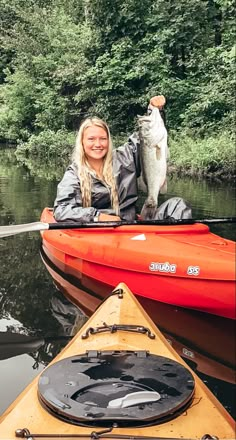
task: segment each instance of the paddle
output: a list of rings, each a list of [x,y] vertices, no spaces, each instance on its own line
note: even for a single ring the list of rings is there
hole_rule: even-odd
[[[2,360],[17,356],[22,354],[35,352],[42,346],[46,343],[50,342],[61,341],[65,340],[67,341],[73,337],[68,335],[57,336],[53,336],[42,338],[44,337],[31,336],[17,333],[7,332],[0,332],[0,360]]]
[[[42,231],[46,230],[69,229],[87,229],[91,228],[95,229],[99,228],[116,227],[130,225],[151,225],[155,226],[178,225],[190,225],[196,223],[212,224],[223,223],[236,223],[236,217],[217,218],[201,219],[185,219],[177,220],[171,217],[164,220],[148,220],[126,221],[116,221],[89,223],[79,223],[73,222],[71,223],[67,222],[49,223],[37,222],[25,224],[16,225],[0,226],[0,238],[1,238],[25,232]]]

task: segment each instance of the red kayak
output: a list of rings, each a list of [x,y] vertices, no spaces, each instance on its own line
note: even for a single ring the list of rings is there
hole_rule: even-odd
[[[195,223],[188,225],[124,225],[116,227],[112,227],[88,228],[47,230],[42,232],[42,248],[44,253],[49,259],[64,275],[69,277],[74,283],[83,288],[94,290],[95,296],[104,285],[111,290],[120,282],[125,282],[136,295],[185,308],[199,310],[204,312],[229,318],[235,319],[235,242],[220,237],[210,231],[208,226],[200,223]],[[41,222],[50,223],[55,222],[51,209],[45,208],[42,213]]]

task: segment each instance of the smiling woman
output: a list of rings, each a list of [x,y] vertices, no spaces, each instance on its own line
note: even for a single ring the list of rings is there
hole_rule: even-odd
[[[75,149],[73,155],[73,159],[78,168],[78,175],[80,186],[83,207],[89,207],[93,206],[92,191],[95,191],[94,178],[97,180],[96,193],[100,191],[104,192],[104,184],[110,200],[110,207],[115,211],[111,213],[107,213],[95,212],[94,221],[99,220],[103,221],[120,220],[119,213],[119,204],[115,178],[113,175],[112,150],[112,143],[109,128],[105,122],[95,116],[94,118],[87,118],[81,125],[77,136]],[[101,208],[106,208],[101,202]]]
[[[101,127],[94,125],[95,126],[90,126],[85,129],[83,135],[83,145],[85,154],[87,157],[88,163],[90,164],[91,168],[95,170],[96,173],[102,180],[103,176],[103,160],[107,153],[108,152],[109,142],[106,130]]]
[[[110,221],[129,220],[134,220],[136,216],[136,204],[138,197],[137,177],[139,177],[141,170],[139,152],[139,140],[136,134],[132,135],[126,144],[116,149],[113,149],[109,128],[105,122],[97,117],[86,119],[81,125],[77,135],[76,142],[72,157],[72,164],[69,166],[57,188],[57,196],[54,205],[54,216],[57,221],[66,221],[70,220],[78,222]]]
[[[146,115],[138,118],[138,131],[133,134],[123,146],[113,149],[111,137],[108,125],[102,120],[96,117],[86,119],[81,125],[77,135],[75,148],[72,157],[72,163],[68,168],[58,186],[57,195],[54,205],[54,216],[57,221],[74,221],[78,223],[104,221],[117,221],[122,220],[133,221],[137,218],[136,205],[138,198],[138,186],[143,188],[148,195],[141,213],[142,219],[149,220],[166,218],[171,216],[176,219],[185,218],[191,218],[191,210],[183,200],[177,199],[169,200],[165,206],[158,206],[158,194],[167,192],[167,184],[166,180],[168,149],[167,144],[167,133],[163,118],[162,109],[166,99],[162,96],[157,96],[150,99]]]
[[[57,195],[54,205],[54,216],[57,221],[65,221],[70,220],[78,222],[116,221],[123,220],[133,221],[136,217],[136,203],[138,199],[138,179],[142,173],[141,140],[138,132],[134,133],[123,146],[113,149],[111,137],[108,125],[101,119],[94,117],[85,120],[81,125],[77,135],[75,148],[72,157],[72,163],[68,168],[58,186]],[[151,98],[148,108],[148,115],[152,114],[165,104],[165,99],[162,95]],[[155,143],[160,127],[154,124],[154,132]],[[153,122],[148,119],[149,125]],[[157,148],[153,148],[155,154]]]

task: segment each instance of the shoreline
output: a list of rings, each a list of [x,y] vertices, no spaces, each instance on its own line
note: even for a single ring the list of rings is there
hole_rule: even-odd
[[[234,174],[228,173],[226,170],[222,169],[217,170],[213,172],[207,172],[204,170],[199,170],[189,169],[185,170],[181,167],[178,167],[174,165],[169,165],[168,167],[168,171],[167,171],[169,176],[173,176],[174,175],[180,177],[192,177],[196,179],[200,179],[203,178],[208,180],[217,181],[224,181],[228,180],[228,181],[233,183],[235,181],[236,175]]]

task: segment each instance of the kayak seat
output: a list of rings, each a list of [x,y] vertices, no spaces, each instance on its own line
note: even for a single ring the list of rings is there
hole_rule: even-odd
[[[195,385],[194,379],[190,371],[181,364],[168,358],[151,354],[145,351],[92,351],[61,360],[53,364],[41,373],[38,383],[38,396],[43,407],[53,415],[66,422],[78,425],[111,427],[115,425],[120,427],[145,426],[162,423],[174,418],[186,410],[191,403],[193,397]]]

